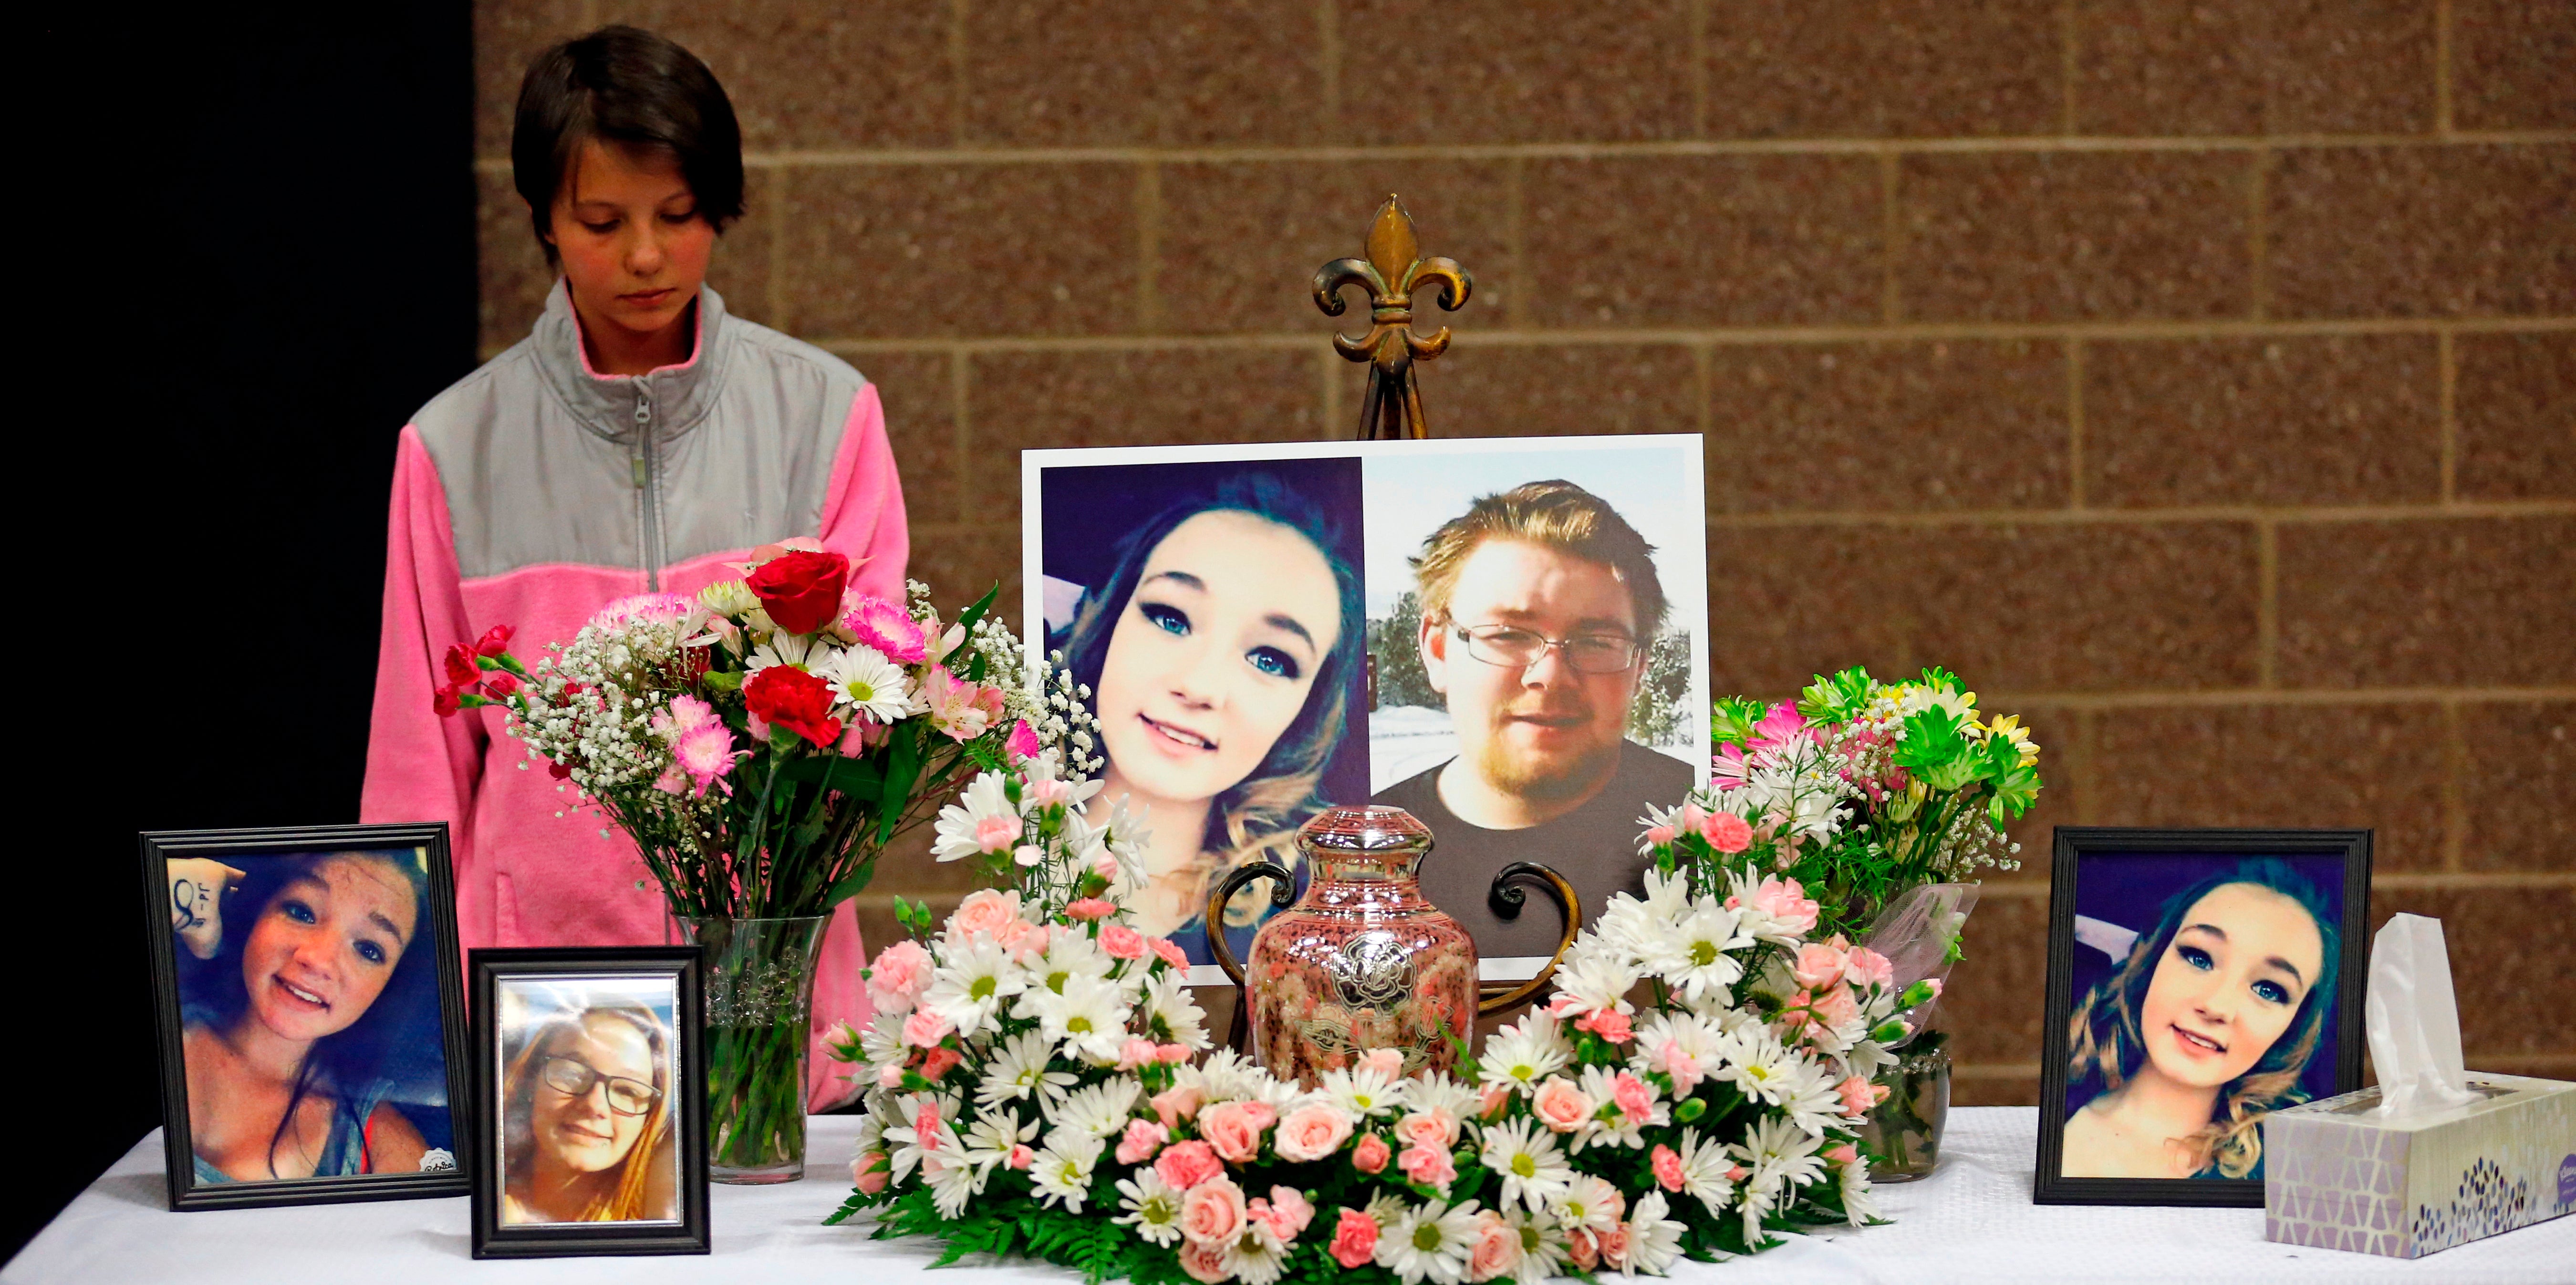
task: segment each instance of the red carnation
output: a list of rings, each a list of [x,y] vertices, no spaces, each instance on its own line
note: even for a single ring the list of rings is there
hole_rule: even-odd
[[[486,632],[475,645],[474,650],[478,655],[496,658],[504,654],[514,630],[509,625],[496,625]]]
[[[476,653],[464,644],[451,645],[444,658],[445,677],[450,685],[459,688],[469,688],[482,681],[482,673],[476,659]]]
[[[433,695],[433,710],[440,717],[452,716],[461,709],[460,688],[451,684],[439,687]]]
[[[793,634],[813,634],[838,616],[850,569],[849,559],[839,553],[799,551],[783,553],[754,569],[745,583],[780,629]]]
[[[769,723],[791,729],[817,745],[827,747],[836,743],[842,731],[842,722],[829,716],[832,700],[831,687],[821,678],[786,665],[773,665],[756,672],[743,687],[748,713]]]
[[[495,671],[484,682],[484,690],[495,698],[505,698],[519,691],[520,682],[516,677],[504,671]]]

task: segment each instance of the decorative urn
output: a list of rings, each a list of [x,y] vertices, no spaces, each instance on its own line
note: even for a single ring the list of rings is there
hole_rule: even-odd
[[[1211,953],[1246,996],[1237,1011],[1238,1048],[1247,1029],[1251,1053],[1267,1071],[1313,1088],[1326,1071],[1350,1068],[1360,1053],[1381,1048],[1400,1050],[1404,1074],[1451,1070],[1472,1037],[1475,1018],[1533,995],[1555,968],[1480,1006],[1477,951],[1466,929],[1422,897],[1418,866],[1434,845],[1430,831],[1406,810],[1381,805],[1331,807],[1302,826],[1295,841],[1310,873],[1304,897],[1260,926],[1246,961],[1238,965],[1219,930],[1209,932]],[[1269,863],[1251,863],[1230,873],[1211,894],[1206,923],[1222,924],[1224,905],[1246,881],[1271,877],[1274,903],[1287,904],[1294,881],[1289,872]],[[1517,908],[1523,896],[1505,883],[1524,874],[1542,876],[1565,910],[1569,945],[1577,917],[1570,885],[1544,868],[1516,862],[1496,879],[1497,904]]]

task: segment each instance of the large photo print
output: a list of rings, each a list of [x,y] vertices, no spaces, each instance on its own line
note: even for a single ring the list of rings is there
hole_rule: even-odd
[[[1486,959],[1549,955],[1560,931],[1549,913],[1498,919],[1485,898],[1494,873],[1515,860],[1537,860],[1568,876],[1589,912],[1641,879],[1637,819],[1647,801],[1671,803],[1705,776],[1707,675],[1700,441],[1693,436],[1038,450],[1024,453],[1024,608],[1034,644],[1064,655],[1102,724],[1103,800],[1125,799],[1151,830],[1139,928],[1173,936],[1205,963],[1205,897],[1227,870],[1251,860],[1274,860],[1303,876],[1291,841],[1297,826],[1329,805],[1373,802],[1405,806],[1432,827],[1439,845],[1422,867],[1425,895],[1468,927]],[[1272,903],[1257,883],[1227,906],[1224,929],[1239,953]]]

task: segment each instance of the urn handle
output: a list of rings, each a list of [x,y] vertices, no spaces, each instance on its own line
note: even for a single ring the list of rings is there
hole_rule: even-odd
[[[1273,882],[1271,900],[1274,906],[1286,908],[1294,899],[1294,879],[1290,872],[1275,863],[1256,861],[1235,868],[1220,881],[1211,893],[1205,909],[1205,929],[1211,957],[1241,992],[1245,982],[1245,972],[1232,953],[1224,932],[1224,908],[1238,890],[1253,878],[1269,877]]]
[[[1512,882],[1528,878],[1541,881],[1557,902],[1563,915],[1563,934],[1559,945],[1545,967],[1529,980],[1501,994],[1479,1001],[1479,1016],[1489,1016],[1516,1006],[1539,992],[1550,980],[1575,940],[1582,922],[1579,895],[1568,881],[1556,871],[1537,862],[1512,862],[1497,874],[1489,892],[1489,904],[1501,918],[1516,918],[1526,901],[1526,893]]]

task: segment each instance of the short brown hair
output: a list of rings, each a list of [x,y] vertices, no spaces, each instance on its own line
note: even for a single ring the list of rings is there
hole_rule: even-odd
[[[528,205],[540,245],[552,266],[559,253],[549,238],[553,204],[586,142],[593,140],[669,157],[676,163],[695,201],[696,213],[720,233],[742,215],[745,180],[738,121],[726,92],[705,64],[686,49],[660,35],[629,26],[612,25],[547,48],[533,60],[524,75],[514,121],[511,149],[514,185]]]
[[[1443,524],[1425,540],[1420,553],[1408,560],[1415,572],[1424,619],[1445,619],[1459,572],[1469,556],[1489,537],[1524,541],[1607,566],[1630,593],[1640,641],[1654,637],[1662,627],[1668,606],[1652,557],[1654,547],[1604,501],[1575,484],[1560,479],[1533,482],[1475,500],[1466,513]]]

